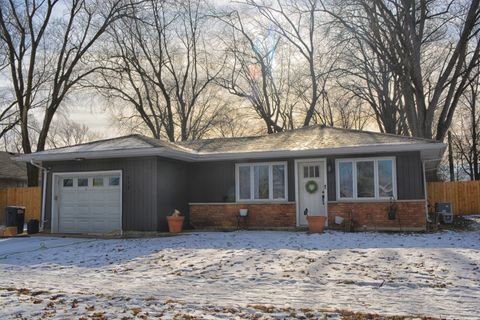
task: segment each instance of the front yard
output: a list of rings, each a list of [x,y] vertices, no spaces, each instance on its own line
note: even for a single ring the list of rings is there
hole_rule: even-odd
[[[442,317],[449,318],[477,318],[480,312],[480,231],[460,232],[448,231],[432,234],[343,233],[330,231],[320,235],[308,235],[298,232],[219,232],[186,234],[174,237],[127,240],[109,240],[44,237],[0,239],[0,318],[98,318],[152,318],[156,317],[188,319],[201,318],[292,318],[311,317],[348,318],[348,312],[374,313],[386,316],[393,315]]]

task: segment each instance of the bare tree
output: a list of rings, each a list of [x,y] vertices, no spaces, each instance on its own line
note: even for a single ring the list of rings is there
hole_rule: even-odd
[[[363,130],[372,120],[372,113],[369,108],[366,108],[363,100],[347,91],[343,90],[343,88],[339,86],[330,89],[326,95],[326,102],[329,106],[329,109],[333,110],[333,114],[334,126],[349,129]]]
[[[231,94],[248,100],[253,110],[264,123],[267,133],[281,132],[295,127],[293,114],[299,102],[295,91],[294,82],[296,77],[294,73],[296,68],[293,64],[292,51],[282,40],[280,36],[271,30],[264,30],[258,27],[258,21],[253,20],[246,26],[239,12],[235,11],[226,14],[221,14],[217,17],[227,25],[227,32],[220,35],[226,48],[228,64],[225,65],[224,75],[217,80],[218,84],[227,90]]]
[[[373,113],[374,118],[380,131],[386,133],[408,135],[408,126],[406,122],[401,89],[398,75],[393,72],[388,64],[375,51],[370,49],[367,44],[354,34],[348,39],[344,39],[344,30],[340,29],[338,34],[334,37],[338,43],[338,49],[342,51],[341,67],[341,71],[337,81],[340,87],[363,101],[369,106]]]
[[[136,8],[134,19],[126,18],[116,23],[116,27],[110,31],[114,43],[106,47],[107,58],[102,75],[102,82],[93,84],[114,103],[125,102],[134,108],[134,112],[126,112],[120,121],[144,125],[155,138],[165,136],[171,141],[201,138],[214,125],[218,113],[224,107],[217,97],[218,89],[213,86],[213,82],[222,67],[222,62],[215,61],[211,51],[207,50],[207,30],[212,20],[205,12],[205,3],[201,0],[167,1],[157,1],[151,0]]]
[[[449,1],[376,0],[370,1],[347,0],[334,3],[332,7],[324,5],[323,9],[334,17],[345,29],[361,39],[380,57],[398,77],[401,86],[403,103],[410,134],[421,137],[443,140],[453,119],[454,112],[461,96],[468,84],[472,71],[479,61],[480,44],[477,37],[478,31],[479,0],[457,3]]]
[[[48,138],[46,144],[46,149],[57,148],[75,145],[85,143],[100,139],[104,136],[91,130],[87,125],[73,121],[63,114],[57,114],[51,124]],[[13,129],[8,131],[1,139],[2,148],[6,151],[12,151],[16,153],[22,153],[22,135],[16,126]],[[29,128],[29,136],[37,139],[41,128],[41,123],[31,118]]]
[[[457,159],[458,165],[463,172],[472,180],[480,180],[480,170],[479,165],[480,153],[480,111],[478,108],[478,102],[480,98],[480,79],[476,76],[470,83],[467,90],[464,92],[456,118],[456,125],[453,129],[452,142],[455,155]]]
[[[295,70],[306,74],[304,78],[297,80],[298,95],[304,102],[304,115],[302,126],[307,126],[313,122],[330,125],[334,125],[333,112],[323,102],[322,98],[326,93],[328,82],[333,72],[337,57],[334,51],[328,48],[326,33],[329,22],[323,19],[319,0],[286,1],[278,0],[272,2],[251,0],[246,0],[247,4],[255,9],[268,23],[268,28],[275,32],[295,48],[299,59],[303,60],[304,70]]]
[[[101,1],[97,0],[73,0],[67,4],[61,3],[57,0],[33,1],[20,2],[11,0],[2,0],[0,7],[0,40],[6,43],[8,62],[8,77],[14,93],[14,97],[11,103],[18,112],[19,125],[22,138],[22,149],[24,153],[31,153],[35,145],[37,151],[45,150],[50,126],[54,116],[70,92],[82,81],[98,69],[88,63],[91,58],[90,53],[94,45],[114,21],[126,15],[132,3],[118,0]],[[29,128],[31,113],[34,109],[42,115],[40,132],[36,141],[32,141]],[[28,163],[27,170],[29,185],[34,186],[38,184],[38,169]]]
[[[225,97],[225,103],[231,105],[235,105],[235,108],[223,108],[215,125],[209,133],[208,137],[219,137],[223,138],[234,137],[239,137],[260,134],[264,132],[262,129],[261,120],[256,115],[251,113],[251,109],[249,105],[244,106],[242,101],[236,96],[232,95],[231,97]]]
[[[76,122],[70,119],[63,114],[52,121],[50,132],[47,143],[48,148],[56,148],[76,145],[89,142],[103,138],[102,135],[98,133],[91,130],[87,125]]]

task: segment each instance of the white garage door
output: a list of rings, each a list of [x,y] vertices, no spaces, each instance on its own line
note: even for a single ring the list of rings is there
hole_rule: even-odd
[[[58,217],[57,224],[59,233],[102,233],[119,232],[121,228],[121,179],[120,174],[108,173],[103,174],[81,175],[67,175],[58,177],[58,184],[57,203],[58,209],[57,213]]]

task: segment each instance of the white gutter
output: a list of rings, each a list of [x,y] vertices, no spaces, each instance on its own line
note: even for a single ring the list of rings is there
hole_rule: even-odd
[[[42,190],[42,203],[41,212],[40,227],[40,231],[44,231],[45,213],[46,202],[45,204],[46,199],[47,179],[48,169],[34,162],[34,160],[30,160],[30,164],[40,169],[41,170],[43,175],[42,180],[43,185]]]
[[[428,192],[426,176],[425,163],[427,161],[423,160],[422,162],[423,176],[424,189],[425,203],[425,211],[426,221],[429,223],[433,222],[429,219],[428,212]]]
[[[23,155],[15,158],[18,161],[55,161],[91,159],[114,158],[136,157],[145,156],[161,156],[169,158],[191,162],[196,161],[214,161],[225,160],[248,159],[263,159],[275,157],[279,158],[319,156],[355,154],[386,152],[415,151],[420,151],[440,149],[444,149],[446,145],[442,143],[423,143],[420,144],[363,145],[363,146],[299,150],[250,151],[238,152],[191,152],[169,149],[162,147],[128,149],[124,149],[105,151],[92,151],[53,153],[42,153],[44,152]]]

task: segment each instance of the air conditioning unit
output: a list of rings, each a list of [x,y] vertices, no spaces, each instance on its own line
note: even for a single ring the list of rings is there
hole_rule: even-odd
[[[449,224],[453,223],[453,215],[452,204],[450,203],[436,203],[435,206],[435,212],[439,215],[440,219],[440,221],[444,224]]]

